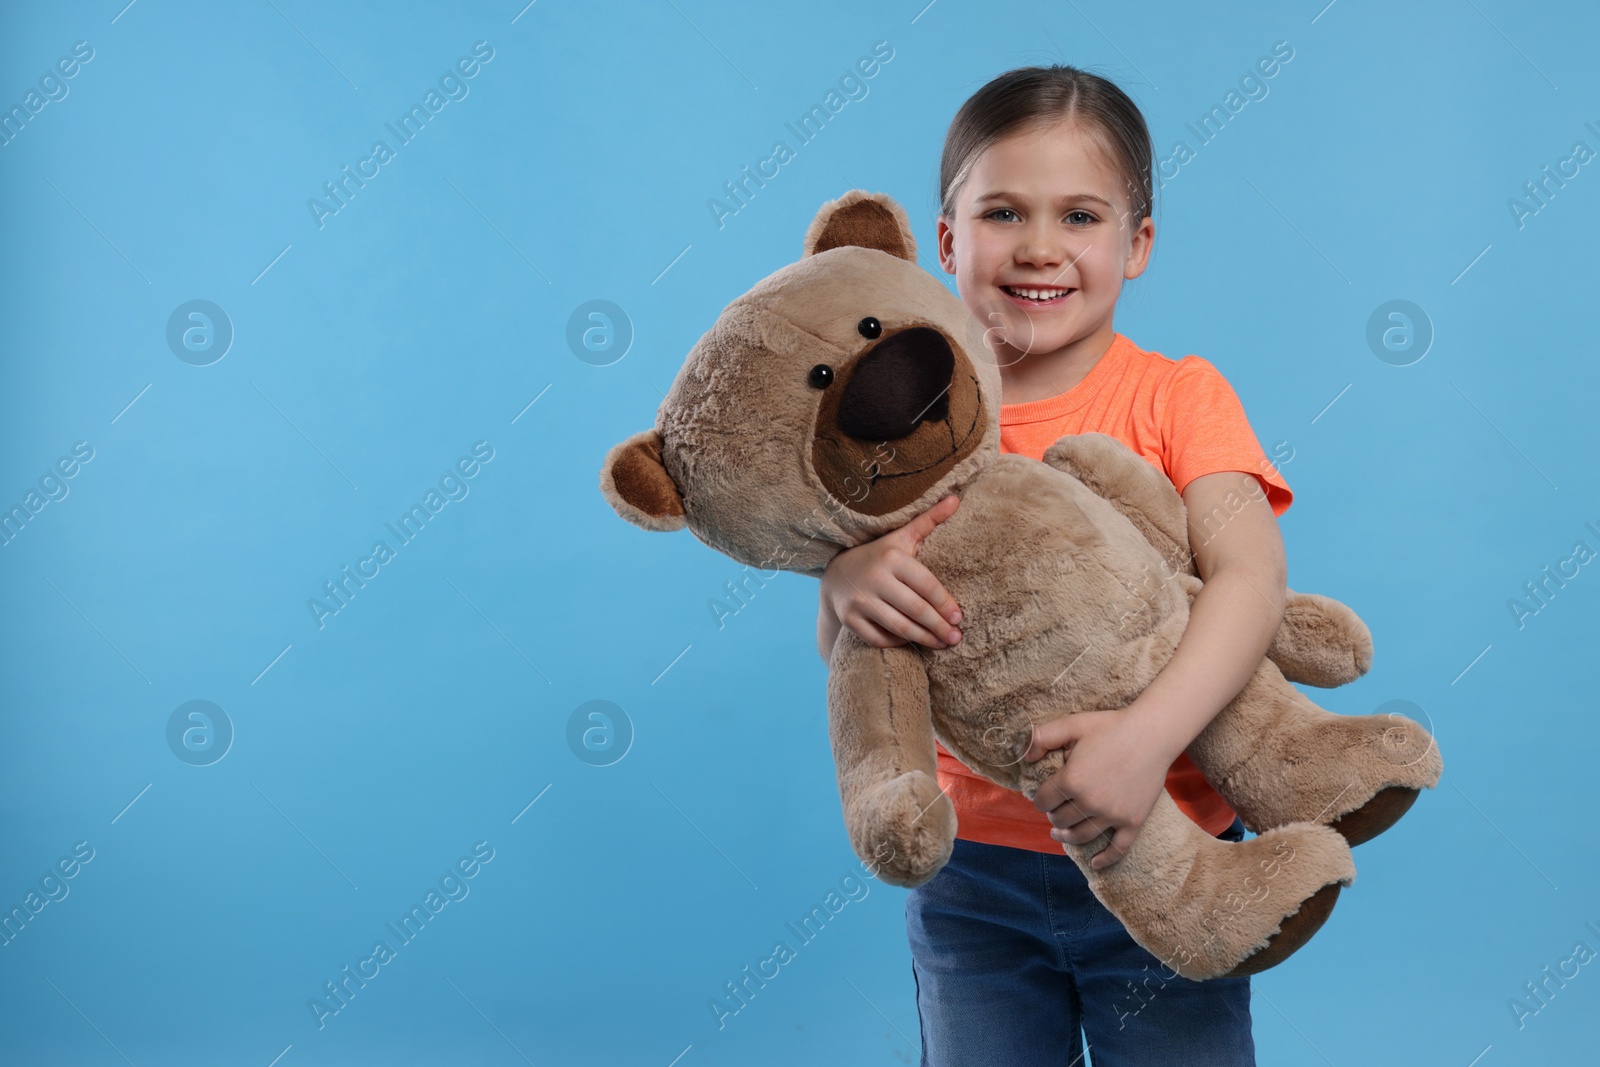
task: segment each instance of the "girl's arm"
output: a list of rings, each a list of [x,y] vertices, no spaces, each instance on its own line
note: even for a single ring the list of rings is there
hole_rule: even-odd
[[[1188,513],[1189,538],[1199,574],[1205,585],[1193,602],[1187,627],[1171,660],[1130,707],[1170,760],[1176,760],[1258,669],[1282,621],[1286,597],[1286,560],[1280,531],[1258,479],[1243,472],[1220,472],[1191,480],[1183,495]]]
[[[1050,815],[1056,839],[1083,845],[1109,826],[1117,828],[1111,844],[1091,861],[1098,870],[1125,855],[1163,788],[1169,766],[1240,691],[1261,662],[1281,622],[1286,598],[1286,565],[1280,531],[1261,486],[1253,474],[1220,471],[1193,479],[1184,492],[1191,546],[1204,587],[1193,602],[1187,627],[1171,659],[1134,702],[1124,709],[1079,712],[1036,726],[1025,759],[1036,760],[1052,749],[1073,746],[1066,765],[1038,788],[1033,803]]]

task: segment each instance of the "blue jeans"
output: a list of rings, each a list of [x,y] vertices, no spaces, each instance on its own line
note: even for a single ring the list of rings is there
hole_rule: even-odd
[[[957,838],[951,858],[935,877],[907,895],[906,914],[921,1030],[923,1067],[1044,1067],[1084,1067],[1084,1037],[1093,1067],[1140,1065],[1230,1067],[1255,1064],[1248,977],[1195,981],[1179,976],[1134,942],[1123,926],[1094,896],[1072,858]],[[1245,826],[1237,819],[1218,838],[1241,841]]]

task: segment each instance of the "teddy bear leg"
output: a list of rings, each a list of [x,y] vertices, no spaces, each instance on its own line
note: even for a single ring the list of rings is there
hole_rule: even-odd
[[[1442,772],[1442,758],[1433,737],[1420,725],[1400,715],[1339,715],[1323,710],[1287,682],[1275,664],[1266,659],[1238,696],[1214,718],[1187,750],[1191,759],[1249,829],[1256,832],[1298,821],[1333,826],[1352,846],[1368,840],[1392,826],[1406,811],[1421,789],[1436,786]]]
[[[847,829],[854,851],[883,882],[911,889],[932,878],[952,854],[957,822],[954,807],[937,783],[935,739],[927,678],[922,659],[909,645],[885,649],[872,648],[847,629],[842,630],[831,656],[828,688],[830,733]]]
[[[1353,883],[1355,869],[1349,845],[1329,827],[1298,823],[1275,828],[1260,836],[1232,844],[1210,836],[1180,811],[1163,790],[1128,854],[1104,870],[1095,870],[1089,861],[1111,838],[1107,833],[1086,844],[1062,846],[1083,871],[1094,895],[1123,923],[1135,941],[1177,973],[1195,980],[1255,973],[1281,962],[1308,941],[1328,918],[1341,886]]]

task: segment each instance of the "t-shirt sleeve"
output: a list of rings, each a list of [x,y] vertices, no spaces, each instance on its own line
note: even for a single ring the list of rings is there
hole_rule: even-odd
[[[1202,357],[1191,355],[1180,360],[1161,393],[1155,413],[1161,428],[1163,459],[1167,475],[1180,494],[1194,478],[1215,472],[1240,471],[1256,476],[1276,517],[1289,508],[1293,495],[1276,463],[1267,457],[1249,423],[1242,404],[1232,387],[1218,370]]]

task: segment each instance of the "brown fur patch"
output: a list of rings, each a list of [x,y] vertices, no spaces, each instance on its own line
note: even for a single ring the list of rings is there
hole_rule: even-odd
[[[806,236],[804,254],[812,255],[840,247],[853,246],[876,249],[914,263],[916,258],[915,243],[902,207],[882,194],[871,194],[861,190],[851,190],[822,209],[811,225]]]
[[[686,524],[685,510],[677,487],[663,465],[660,435],[653,429],[635,435],[611,448],[602,467],[600,480],[602,493],[624,519],[649,529],[663,531],[678,529]]]

